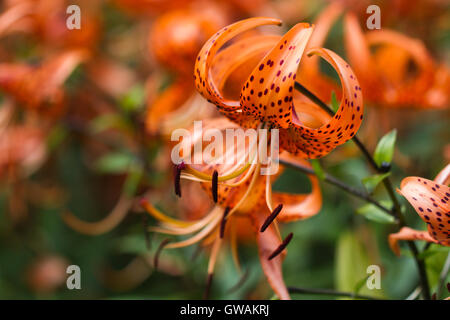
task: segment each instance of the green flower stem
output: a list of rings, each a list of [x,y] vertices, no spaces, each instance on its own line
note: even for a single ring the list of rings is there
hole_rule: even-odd
[[[430,299],[430,291],[424,261],[418,257],[419,253],[416,244],[412,241],[407,241],[409,248],[413,255],[417,266],[423,295],[425,299]],[[383,180],[383,184],[389,195],[393,203],[392,212],[399,221],[399,228],[406,226],[406,223],[402,214],[400,204],[394,192],[394,188],[390,179],[387,177]],[[334,115],[334,111],[324,102],[300,83],[296,82],[295,85],[295,89],[302,93],[308,98],[330,114],[330,115]],[[377,165],[374,159],[363,143],[355,135],[352,139],[364,155],[371,166],[378,173],[384,173],[382,169]]]

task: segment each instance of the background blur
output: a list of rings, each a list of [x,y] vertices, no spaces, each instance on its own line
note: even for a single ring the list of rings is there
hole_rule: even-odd
[[[307,0],[172,1],[154,0],[81,1],[43,0],[3,0],[0,5],[0,297],[4,299],[198,299],[202,297],[206,281],[207,253],[197,252],[195,247],[163,251],[160,270],[153,271],[152,257],[161,239],[144,231],[156,222],[133,203],[122,221],[120,212],[104,223],[106,232],[94,227],[91,235],[78,232],[64,222],[63,215],[70,212],[84,221],[102,221],[116,205],[121,194],[143,195],[150,194],[164,210],[172,215],[182,215],[187,204],[175,197],[164,137],[153,133],[147,112],[165,89],[178,82],[192,82],[193,58],[209,36],[223,26],[243,18],[261,15],[279,17],[285,21],[284,30],[300,21],[312,22],[331,2]],[[393,299],[403,299],[417,287],[418,281],[414,260],[405,252],[397,258],[388,247],[387,236],[396,230],[392,225],[370,221],[355,211],[365,203],[332,186],[322,183],[323,207],[319,214],[310,219],[286,225],[284,230],[294,232],[295,236],[283,266],[286,285],[352,291]],[[431,179],[450,161],[449,109],[409,108],[391,108],[367,103],[365,120],[358,134],[372,151],[381,136],[396,127],[398,131],[392,178],[396,187],[405,176],[419,176]],[[392,0],[388,1],[341,1],[342,5],[355,13],[365,27],[366,10],[369,3],[381,6],[381,25],[421,40],[436,61],[448,66],[450,62],[450,13],[448,1]],[[240,245],[239,253],[248,277],[238,290],[228,290],[241,279],[234,268],[229,250],[224,250],[217,267],[211,297],[218,299],[270,299],[273,294],[262,273],[254,243],[248,242]],[[322,168],[350,184],[363,189],[361,178],[370,176],[370,170],[351,141],[321,161]],[[435,286],[449,249],[433,245],[426,252],[426,262],[431,285]],[[310,188],[308,179],[301,173],[288,169],[276,183],[276,190],[306,192]],[[325,46],[344,56],[342,16],[330,30]],[[382,290],[372,290],[359,286],[367,276],[366,267],[372,264],[380,265],[382,272]],[[81,290],[67,290],[66,285],[66,267],[72,263],[81,267]],[[66,7],[76,3],[81,9],[81,30],[68,30]],[[402,197],[407,221],[417,229],[424,229],[424,223]],[[206,15],[199,31],[189,15],[201,11]],[[334,298],[326,296],[293,294],[293,298]],[[374,190],[377,199],[388,199],[382,191]],[[325,66],[323,71],[335,77]]]

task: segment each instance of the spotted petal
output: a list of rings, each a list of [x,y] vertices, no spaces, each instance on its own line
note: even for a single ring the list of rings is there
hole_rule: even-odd
[[[293,109],[292,122],[289,128],[280,130],[280,146],[295,155],[308,158],[318,158],[324,156],[339,145],[343,144],[354,136],[362,123],[363,115],[363,101],[361,88],[357,79],[349,65],[343,59],[333,52],[327,49],[321,48],[309,50],[308,55],[316,54],[320,56],[330,63],[337,72],[341,82],[343,96],[342,97],[339,108],[335,115],[326,123],[317,128],[313,128],[309,127],[303,123],[296,113],[296,109]]]
[[[411,241],[414,240],[421,240],[426,241],[432,243],[439,243],[435,239],[431,237],[427,231],[420,231],[412,229],[408,227],[403,227],[399,232],[389,235],[389,244],[393,252],[398,256],[400,255],[400,249],[398,243],[399,240]]]
[[[240,108],[240,103],[237,101],[226,99],[219,90],[210,73],[215,55],[224,44],[236,36],[246,31],[262,25],[281,24],[281,20],[270,18],[260,18],[252,18],[240,21],[226,27],[220,30],[205,43],[198,56],[195,66],[194,77],[196,88],[202,95],[220,108],[229,111],[235,110]]]
[[[416,177],[406,177],[401,183],[401,188],[397,191],[407,199],[417,212],[422,219],[427,223],[428,231],[431,237],[440,243],[444,245],[450,246],[450,188],[446,186],[427,179]]]
[[[242,89],[241,93],[240,102],[244,112],[252,114],[255,118],[275,124],[282,128],[287,128],[291,121],[295,79],[297,70],[302,56],[308,41],[313,31],[313,26],[307,23],[300,23],[295,26],[281,38],[279,42],[274,47],[255,68]]]

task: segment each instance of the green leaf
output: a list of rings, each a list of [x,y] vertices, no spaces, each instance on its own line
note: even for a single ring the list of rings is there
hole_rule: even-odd
[[[356,294],[358,294],[364,286],[366,284],[367,280],[370,276],[371,275],[367,275],[367,276],[363,278],[358,282],[357,283],[355,286],[354,290],[352,291]]]
[[[318,180],[324,180],[325,178],[325,173],[319,161],[320,160],[314,159],[312,161],[311,159],[311,164],[317,177],[320,179]]]
[[[349,231],[344,231],[339,237],[336,248],[336,259],[335,272],[336,290],[350,292],[365,294],[375,297],[383,297],[383,290],[371,290],[365,286],[367,278],[371,275],[367,273],[367,267],[375,263],[375,261],[371,261],[368,254],[368,248],[364,246],[362,241],[357,237],[356,233]]]
[[[376,147],[374,155],[374,159],[377,165],[381,166],[383,162],[387,163],[391,163],[393,157],[396,138],[397,131],[394,129],[382,137],[378,143],[377,147]]]
[[[131,112],[136,111],[140,109],[144,106],[145,94],[145,87],[139,84],[132,87],[121,99],[119,104],[122,109],[127,112]]]
[[[369,203],[357,209],[356,213],[362,215],[365,217],[369,220],[380,223],[391,224],[395,223],[395,218],[374,205],[370,203]],[[380,201],[380,205],[381,204],[385,207],[389,208],[392,204],[390,201]]]
[[[98,160],[95,165],[96,169],[103,173],[113,173],[118,174],[127,172],[133,164],[135,160],[133,156],[125,153],[114,152],[105,155]]]
[[[368,193],[372,193],[380,182],[390,175],[390,172],[386,172],[388,173],[380,174],[376,174],[362,179],[362,182]]]
[[[334,111],[336,112],[339,108],[339,104],[340,104],[338,100],[337,99],[336,95],[334,91],[332,91],[331,96],[331,106],[333,110]]]
[[[449,252],[449,249],[445,247],[431,247],[433,248],[429,248],[429,249],[419,253],[418,256],[419,259],[425,259],[434,255],[438,253],[444,252],[447,253]]]
[[[359,241],[354,233],[350,231],[342,233],[338,240],[336,251],[336,265],[335,269],[336,289],[342,291],[352,292],[356,286],[360,283],[361,279],[367,276],[366,269],[368,265],[370,265],[366,251]]]

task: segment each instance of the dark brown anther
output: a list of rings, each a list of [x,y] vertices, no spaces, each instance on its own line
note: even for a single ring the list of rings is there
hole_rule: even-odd
[[[230,210],[230,207],[226,207],[224,211],[220,227],[220,238],[223,238],[224,236],[226,224],[228,214]]]
[[[279,204],[267,218],[261,227],[260,232],[264,232],[270,225],[275,219],[281,211],[283,206],[282,204]]]
[[[293,235],[293,233],[289,233],[288,235],[278,247],[268,258],[268,260],[271,260],[280,254],[287,246],[292,239]]]
[[[174,166],[174,182],[175,194],[180,197],[181,197],[181,190],[180,181],[181,171],[186,168],[185,167],[184,161],[179,164]]]
[[[154,263],[154,268],[156,271],[157,267],[158,269],[159,257],[163,249],[170,241],[170,239],[166,238],[160,244],[155,253],[154,258],[153,265]]]
[[[204,295],[204,300],[208,300],[209,299],[210,291],[212,283],[213,278],[213,274],[211,273],[212,274],[208,274],[208,276],[205,290]]]
[[[213,200],[216,204],[218,200],[218,174],[217,170],[214,170],[212,177],[212,192]]]

